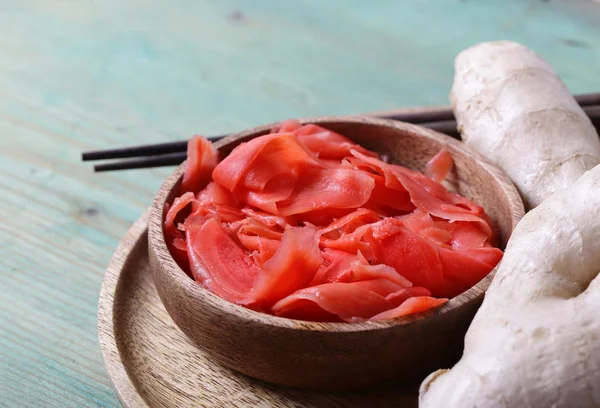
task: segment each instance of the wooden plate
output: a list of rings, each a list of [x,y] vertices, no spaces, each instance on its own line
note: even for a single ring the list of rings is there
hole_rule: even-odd
[[[99,340],[105,364],[121,403],[126,407],[286,407],[417,407],[417,383],[402,390],[379,390],[366,393],[333,393],[309,392],[270,385],[234,372],[211,360],[206,353],[192,344],[173,322],[161,303],[152,279],[149,264],[147,234],[147,214],[144,214],[129,230],[116,251],[105,275],[99,301],[98,320]]]

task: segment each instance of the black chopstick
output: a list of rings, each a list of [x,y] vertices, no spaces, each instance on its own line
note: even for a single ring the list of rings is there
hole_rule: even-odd
[[[94,165],[94,172],[101,172],[119,170],[133,169],[157,167],[179,165],[186,159],[187,153],[185,152],[177,152],[173,153],[152,156],[142,157],[119,161]]]
[[[169,154],[185,152],[187,148],[187,140],[148,145],[141,145],[122,148],[84,152],[82,155],[82,161],[90,161],[122,158],[143,157],[165,157],[164,163],[173,163],[172,158],[177,157]],[[424,123],[418,123],[422,126],[430,128],[434,130],[454,136],[458,134],[456,130],[456,122],[452,120],[435,121]],[[104,171],[135,168],[132,163],[143,163],[139,160],[133,161],[121,161],[109,164],[103,164],[94,166],[96,171]],[[394,120],[398,120],[395,115],[391,115],[387,116],[383,115],[377,117]],[[210,140],[214,142],[228,136],[222,134],[221,136],[211,137]],[[122,163],[128,167],[119,168],[118,163]],[[163,164],[167,166],[172,164]],[[158,160],[155,162],[162,162]]]
[[[600,93],[587,93],[589,94],[585,94],[575,95],[574,98],[578,103],[580,106],[584,107],[600,105]]]
[[[186,151],[187,141],[175,142],[184,144],[182,151],[156,155],[139,157],[131,159],[99,164],[94,166],[94,172],[100,172],[132,169],[179,165],[186,159],[187,155]],[[420,125],[456,138],[460,139],[459,134],[456,128],[456,122],[452,120],[446,121],[422,123]],[[139,146],[135,153],[138,153],[143,148],[152,148],[158,145],[149,145],[147,146]],[[212,143],[223,138],[226,136],[218,136],[210,139]],[[122,149],[114,149],[119,152],[137,148],[126,148]],[[101,150],[99,153],[106,152]],[[151,149],[146,150],[151,152]],[[95,159],[87,159],[90,160],[97,160]]]
[[[83,152],[82,157],[83,162],[84,161],[123,158],[142,156],[146,156],[159,155],[178,152],[186,151],[187,144],[187,140],[181,140],[181,141],[161,143],[160,144],[144,145],[134,146],[114,149]]]
[[[187,148],[187,140],[181,140],[179,141],[169,142],[147,145],[140,145],[114,149],[103,150],[84,152],[82,155],[82,161],[100,160],[122,158],[149,156],[160,155],[179,152],[185,152]],[[209,138],[213,141],[221,139],[225,137],[225,135],[220,136],[216,136]]]

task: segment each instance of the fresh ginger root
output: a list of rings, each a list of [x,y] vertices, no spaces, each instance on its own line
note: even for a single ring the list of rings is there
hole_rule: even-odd
[[[600,407],[600,248],[600,164],[582,176],[572,187],[554,194],[523,218],[513,233],[501,264],[481,306],[467,332],[463,357],[451,370],[440,370],[427,377],[420,387],[419,407],[465,408],[528,407],[537,408]]]
[[[587,170],[600,162],[600,139],[589,119],[549,64],[532,51],[517,43],[505,41],[478,44],[460,53],[455,60],[455,77],[450,97],[463,141],[504,169],[516,185],[528,209],[533,208],[554,191],[570,186]]]
[[[457,56],[452,101],[464,141],[505,169],[532,210],[521,221],[513,232],[498,270],[481,306],[466,334],[463,357],[453,368],[432,373],[421,385],[419,400],[421,407],[470,408],[514,407],[525,408],[600,407],[600,252],[600,143],[595,129],[550,66],[534,53],[521,45],[509,42],[481,43]]]

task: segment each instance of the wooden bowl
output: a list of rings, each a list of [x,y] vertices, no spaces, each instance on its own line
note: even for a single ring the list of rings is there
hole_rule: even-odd
[[[201,287],[180,269],[168,251],[162,229],[164,204],[173,200],[186,164],[182,164],[165,182],[156,197],[151,210],[149,224],[150,261],[157,290],[166,309],[179,328],[198,346],[210,353],[216,362],[255,378],[277,384],[310,389],[342,390],[357,389],[421,379],[433,370],[450,365],[460,357],[465,332],[476,311],[491,280],[494,271],[472,288],[435,309],[409,317],[377,322],[352,323],[315,323],[277,317],[252,311],[224,300]],[[523,203],[510,179],[498,168],[460,142],[442,134],[412,124],[369,118],[320,117],[299,120],[303,123],[315,123],[338,132],[369,149],[387,154],[399,164],[422,171],[425,163],[443,147],[448,149],[455,161],[454,183],[456,191],[482,205],[493,221],[503,248],[517,223],[524,214]],[[226,155],[240,143],[270,131],[272,124],[255,128],[229,137],[214,145]]]

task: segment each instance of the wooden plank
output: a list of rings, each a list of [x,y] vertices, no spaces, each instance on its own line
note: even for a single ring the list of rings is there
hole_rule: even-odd
[[[0,218],[3,227],[0,236],[0,406],[114,406],[118,404],[102,364],[96,336],[96,309],[102,274],[121,236],[150,202],[169,169],[147,170],[98,175],[78,161],[81,151],[121,145],[181,139],[195,133],[222,134],[289,117],[387,110],[405,106],[447,104],[454,54],[474,42],[502,37],[520,41],[543,54],[556,68],[574,93],[597,91],[600,5],[587,1],[525,2],[510,0],[501,3],[438,0],[413,2],[316,1],[295,2],[226,0],[222,1],[153,1],[147,0],[90,2],[25,0],[2,3],[0,47]]]

